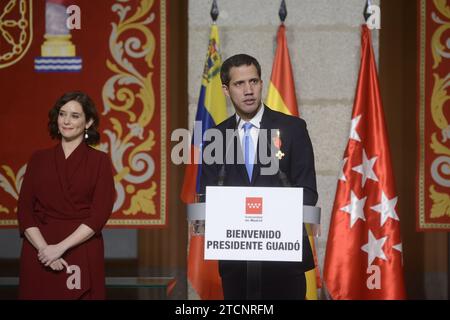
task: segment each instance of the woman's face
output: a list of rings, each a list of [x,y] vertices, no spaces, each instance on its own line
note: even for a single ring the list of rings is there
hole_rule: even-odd
[[[63,105],[60,109],[58,116],[58,128],[63,140],[67,141],[82,140],[85,132],[85,129],[89,128],[93,121],[86,122],[86,117],[83,111],[83,109],[79,102],[72,100]]]

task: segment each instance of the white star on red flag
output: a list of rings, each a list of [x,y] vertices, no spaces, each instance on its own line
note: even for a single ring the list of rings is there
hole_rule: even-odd
[[[351,193],[350,204],[340,209],[342,211],[346,212],[350,214],[350,227],[351,229],[358,219],[360,219],[364,221],[366,220],[364,214],[364,208],[367,197],[366,197],[359,199],[358,198],[352,190]]]
[[[351,123],[350,138],[351,139],[355,140],[359,142],[361,141],[360,137],[357,131],[356,132],[356,127],[357,127],[359,122],[361,118],[361,114],[352,119]]]
[[[371,231],[372,230],[369,230],[368,235],[368,243],[367,243],[361,247],[362,250],[368,253],[368,266],[372,265],[372,262],[376,259],[374,258],[379,258],[385,260],[387,260],[386,256],[382,248],[388,237],[386,236],[379,239],[376,239]]]
[[[343,181],[347,181],[344,170],[344,168],[348,160],[348,158],[344,158],[342,162],[340,171],[339,176],[339,180]]]
[[[382,227],[389,217],[396,220],[400,220],[396,213],[395,208],[397,201],[398,197],[395,197],[391,199],[388,199],[384,192],[382,192],[381,203],[371,207],[371,209],[375,211],[380,213],[380,227],[381,225]]]
[[[371,158],[372,159],[368,159],[365,149],[363,147],[362,156],[363,154],[362,164],[358,166],[352,168],[352,170],[361,174],[362,176],[362,186],[363,188],[365,184],[367,179],[370,179],[374,181],[378,181],[378,178],[375,173],[373,168],[377,159],[377,157],[376,156]]]
[[[393,246],[393,248],[402,253],[402,243],[400,243],[398,244]]]

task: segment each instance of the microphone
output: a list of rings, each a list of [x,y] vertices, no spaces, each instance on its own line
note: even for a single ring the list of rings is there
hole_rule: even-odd
[[[286,174],[279,168],[277,174],[279,178],[281,181],[283,187],[291,187],[291,185],[288,179]]]
[[[234,138],[234,134],[241,120],[241,117],[238,116],[238,120],[237,120],[235,125],[233,129],[233,139],[232,137],[231,141],[228,141],[226,149],[224,162],[221,167],[219,171],[218,184],[216,185],[221,186],[223,186],[224,185],[224,181],[226,177],[226,168],[225,170],[226,165],[226,161],[229,149],[233,143],[235,139]]]

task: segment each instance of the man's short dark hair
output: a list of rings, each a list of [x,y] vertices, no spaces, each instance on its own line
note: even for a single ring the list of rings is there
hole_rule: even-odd
[[[248,65],[246,66],[254,65],[257,70],[259,78],[261,78],[261,68],[259,62],[253,57],[249,55],[245,54],[237,54],[226,59],[223,63],[220,71],[220,75],[222,84],[228,87],[230,80],[230,69],[233,67],[239,67],[243,65]]]

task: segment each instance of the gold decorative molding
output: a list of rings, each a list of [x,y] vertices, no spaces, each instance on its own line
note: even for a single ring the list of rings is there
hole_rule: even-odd
[[[21,186],[27,166],[23,165],[16,174],[11,167],[6,165],[2,165],[0,173],[0,190],[7,194],[11,197],[16,201],[18,200]],[[2,220],[5,214],[7,215],[17,211],[17,207],[8,207],[4,204],[0,204],[0,217],[3,217],[0,220],[0,225],[4,225],[9,222]]]
[[[110,153],[116,174],[115,178],[116,190],[118,195],[113,212],[121,211],[124,215],[136,215],[141,212],[151,217],[157,214],[155,196],[159,194],[160,198],[160,218],[144,219],[137,218],[136,222],[142,225],[165,224],[166,172],[166,92],[165,83],[166,79],[165,66],[166,61],[165,34],[165,1],[160,1],[161,39],[161,88],[161,109],[159,113],[161,129],[157,134],[148,128],[150,123],[154,120],[156,104],[155,91],[152,80],[154,69],[153,59],[157,49],[155,37],[148,25],[156,21],[155,13],[151,13],[154,0],[141,0],[135,9],[128,1],[120,0],[110,8],[119,16],[119,22],[112,22],[112,30],[109,40],[110,53],[112,58],[106,61],[106,65],[113,74],[106,82],[102,91],[104,110],[103,115],[108,115],[113,129],[103,131],[109,137],[109,143],[101,144],[99,149]],[[156,144],[156,137],[158,137],[161,149],[161,159],[158,165],[150,152]],[[129,219],[110,219],[108,225],[132,225]],[[161,181],[155,181],[154,174],[158,168],[160,171]],[[138,38],[135,33],[140,33]]]
[[[419,224],[421,228],[432,229],[447,229],[449,224],[428,222],[424,219],[426,215],[424,202],[425,192],[425,170],[429,170],[431,177],[431,182],[427,190],[431,205],[429,219],[436,219],[450,215],[450,198],[446,189],[450,188],[450,149],[447,144],[450,139],[450,128],[449,121],[445,115],[444,109],[450,100],[449,88],[450,84],[450,74],[439,75],[438,70],[442,63],[448,63],[450,56],[446,42],[448,39],[443,35],[448,33],[450,29],[450,8],[445,0],[433,0],[434,7],[430,4],[428,9],[425,0],[421,0],[421,31],[420,76],[420,106],[419,133],[420,137],[419,188]],[[425,148],[426,144],[424,140],[425,134],[425,117],[424,112],[429,112],[434,126],[429,138],[429,149],[433,154],[430,168],[425,168]],[[427,77],[431,77],[431,71],[428,75],[425,67],[427,50],[430,50],[432,58],[432,69],[437,71],[432,74],[432,82],[433,87],[428,105],[426,101],[425,85]],[[431,36],[430,43],[426,43],[426,22],[428,14],[438,26]]]

